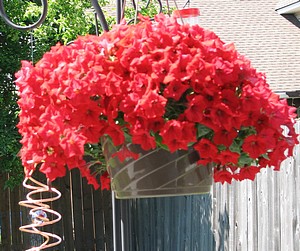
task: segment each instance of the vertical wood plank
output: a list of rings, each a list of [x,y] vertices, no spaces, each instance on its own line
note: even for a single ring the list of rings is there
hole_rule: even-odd
[[[294,246],[296,250],[294,251],[300,251],[300,198],[300,149],[300,145],[299,145],[294,149],[294,154],[295,158],[293,160],[293,165],[295,178],[294,185],[295,183],[294,194],[294,201],[296,202],[295,209],[295,217],[293,221],[294,241]],[[300,122],[299,120],[296,126],[296,132],[300,133]]]
[[[268,203],[268,187],[267,183],[268,175],[268,169],[262,169],[261,171],[262,175],[260,179],[258,179],[257,201],[258,217],[258,227],[259,225],[258,232],[258,250],[267,249],[269,245],[268,234],[269,236],[268,230],[269,232],[268,223],[269,212]]]
[[[187,251],[189,250],[193,250],[192,244],[192,240],[191,227],[193,220],[193,218],[191,214],[192,211],[193,201],[191,198],[191,196],[186,196],[186,202],[187,208],[185,212],[186,222],[186,231],[183,236],[184,236],[185,244],[185,250]],[[181,212],[180,212],[181,214],[183,213]]]
[[[21,220],[20,226],[23,226],[28,224],[29,222],[30,224],[29,209],[23,206],[20,206]],[[27,233],[22,232],[21,234],[22,238],[22,250],[25,250],[30,248],[31,246],[31,235]],[[20,186],[20,198],[21,200],[25,200],[27,198],[25,198],[28,191],[22,186]]]
[[[281,216],[283,221],[281,234],[282,238],[282,241],[281,250],[294,250],[293,235],[293,227],[294,209],[292,200],[294,192],[293,189],[294,176],[292,171],[291,164],[291,159],[290,159],[285,161],[285,162],[282,166],[282,168],[281,173],[282,171],[281,188],[282,192],[281,203],[282,212]]]
[[[236,218],[235,220],[236,215],[235,200],[235,194],[234,185],[236,185],[236,183],[234,181],[232,185],[226,184],[224,184],[228,187],[227,192],[228,206],[229,224],[229,229],[230,229],[229,233],[229,237],[228,239],[229,243],[229,247],[236,247]]]
[[[280,208],[280,188],[281,190],[280,181],[280,173],[275,173],[274,176],[274,202],[273,200],[274,214],[274,241],[275,251],[280,251],[281,233],[281,227]]]
[[[163,210],[164,218],[164,227],[163,225],[164,232],[163,230],[164,236],[164,244],[163,249],[165,249],[170,246],[170,240],[169,223],[169,219],[171,211],[171,207],[170,202],[171,202],[171,198],[167,197],[165,198],[159,198],[162,199],[164,202]],[[186,238],[186,245],[190,245],[190,237]],[[190,218],[188,217],[187,216],[186,221],[187,223],[190,223]],[[144,216],[141,213],[142,217]],[[191,225],[189,224],[189,225],[187,227]],[[190,206],[189,208],[190,211]],[[179,212],[174,212],[177,213]],[[186,203],[188,204],[190,203]],[[191,205],[187,205],[189,206]]]
[[[10,221],[10,217],[9,198],[9,189],[5,189],[0,192],[0,198],[1,204],[0,202],[1,222],[1,246],[3,250],[10,250],[11,246],[10,233],[11,228]],[[7,174],[4,174],[0,173],[0,183],[3,187],[4,184],[7,179]]]
[[[49,248],[49,251],[62,251],[64,250],[63,245],[63,240],[64,238],[63,233],[62,220],[60,220],[60,221],[54,224],[48,225],[50,226],[45,227],[45,230],[52,234],[55,234],[62,238],[62,243],[52,248]],[[53,211],[54,210],[59,213],[62,214],[62,204],[61,197],[60,199],[49,203],[47,203],[50,207]],[[60,191],[60,179],[58,179],[51,183],[51,185],[54,189],[55,188]],[[53,198],[55,195],[53,193],[49,192],[42,194],[43,198]],[[48,214],[48,216],[50,220],[55,220],[53,219],[57,217],[56,216],[52,214]],[[46,179],[45,182],[47,182]]]
[[[256,194],[257,188],[257,179],[253,182],[248,182],[248,187],[247,191],[248,191],[247,197],[248,203],[247,205],[248,209],[248,216],[247,220],[248,222],[247,226],[248,244],[248,250],[250,251],[254,250],[258,250],[257,239],[258,227],[257,206],[257,192]]]
[[[102,203],[102,194],[100,189],[96,190],[93,190],[93,197],[94,211],[94,215],[95,237],[96,251],[105,251],[104,232],[104,221],[103,216],[104,218]]]
[[[165,224],[165,218],[164,211],[162,210],[164,207],[164,200],[160,198],[157,198],[156,203],[156,207],[155,211],[157,216],[156,224],[157,232],[156,236],[157,240],[156,244],[158,248],[159,247],[160,247],[159,250],[162,250],[164,246],[164,237],[165,237],[162,233],[164,232],[164,228],[163,227]],[[185,225],[183,223],[182,225],[182,231],[186,231],[184,229]],[[140,223],[136,222],[136,225]],[[184,250],[184,248],[181,249]]]
[[[84,233],[83,231],[85,247],[86,248],[83,250],[92,251],[96,250],[94,245],[95,243],[94,228],[94,222],[93,210],[92,205],[93,207],[92,198],[92,186],[88,185],[86,180],[84,179],[82,180],[83,204],[83,215]]]
[[[241,250],[246,251],[248,250],[248,235],[247,231],[248,225],[247,227],[248,219],[248,210],[247,203],[248,205],[247,196],[247,180],[245,180],[235,184],[237,188],[235,191],[236,218],[235,225],[236,232],[235,239],[236,246],[237,250]]]
[[[156,229],[157,217],[155,212],[157,212],[157,204],[155,200],[151,199],[149,204],[148,202],[149,218],[149,229],[150,233],[155,233]],[[157,239],[155,234],[151,234],[150,236],[149,234],[149,244],[155,246],[153,247],[157,247]],[[175,221],[174,220],[173,232],[176,226],[175,225],[179,225],[175,223]],[[149,246],[148,250],[151,251],[151,246]],[[171,246],[171,250],[176,250],[172,248]]]
[[[111,195],[111,191],[104,190],[103,192],[102,190],[102,195],[103,201],[102,199],[102,204],[104,219],[104,235],[105,245],[106,251],[108,251],[113,250],[113,246],[112,235],[113,231],[112,214],[112,208]]]
[[[230,227],[229,220],[228,189],[228,184],[221,185],[223,184],[219,183],[218,183],[214,185],[216,190],[218,191],[217,195],[215,199],[216,208],[214,217],[215,217],[214,225],[215,237],[217,233],[218,238],[218,242],[216,244],[216,250],[230,250],[228,249],[229,243],[229,231]]]
[[[63,227],[63,240],[62,247],[63,245],[65,251],[72,250],[70,251],[74,250],[74,245],[73,224],[73,215],[72,210],[71,191],[70,176],[70,172],[67,172],[67,173],[66,177],[62,178],[59,183],[59,188],[62,194],[62,196],[60,200],[61,206],[62,221],[60,223]]]
[[[267,238],[268,238],[269,250],[276,250],[276,246],[275,241],[276,241],[275,234],[276,236],[275,229],[276,223],[274,222],[278,220],[274,218],[276,209],[274,202],[275,202],[275,186],[274,188],[276,178],[278,173],[276,173],[270,169],[269,168],[267,173],[268,179],[264,181],[267,183],[268,187],[268,199],[267,197],[268,209],[269,212],[268,217],[268,224],[269,232]]]
[[[73,206],[72,211],[73,209],[74,221],[75,249],[78,250],[85,250],[84,245],[85,242],[84,237],[83,217],[82,204],[83,199],[82,196],[82,189],[81,180],[82,180],[80,175],[79,170],[75,169],[71,171],[71,175],[72,193]]]
[[[193,250],[214,250],[214,243],[212,227],[212,194],[205,194],[198,196],[193,196],[193,200],[194,200],[193,204],[192,215],[193,226],[192,233],[197,233],[198,231],[198,236],[196,235],[193,236]]]
[[[11,222],[12,232],[11,230],[12,236],[11,234],[12,241],[12,245],[11,250],[22,250],[22,246],[21,233],[19,230],[20,224],[21,226],[20,211],[20,207],[18,203],[20,200],[20,191],[18,187],[15,187],[14,189],[10,191],[10,200],[11,206],[10,204],[11,212]]]

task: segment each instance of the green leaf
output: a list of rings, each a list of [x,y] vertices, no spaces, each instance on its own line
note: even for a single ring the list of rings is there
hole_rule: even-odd
[[[240,153],[241,151],[241,146],[243,142],[242,140],[235,139],[229,148],[229,149],[231,152],[235,152]]]
[[[131,135],[130,135],[126,132],[124,130],[125,142],[132,143],[132,139]]]
[[[263,157],[265,159],[270,160],[269,156],[266,154],[262,154],[261,157]]]
[[[225,150],[228,148],[224,145],[217,145],[218,150],[221,151]]]
[[[250,127],[242,127],[239,132],[238,137],[244,139],[248,136],[252,135],[257,133],[254,127],[248,126]]]
[[[240,166],[244,166],[244,165],[248,166],[252,164],[254,161],[253,159],[249,157],[249,155],[243,152],[243,154],[242,152],[239,158],[238,165]]]
[[[169,151],[169,149],[166,145],[162,143],[162,138],[159,134],[155,133],[154,136],[158,147],[163,149]]]
[[[206,126],[201,124],[197,123],[197,137],[200,138],[206,136],[211,135],[213,134],[213,130]]]

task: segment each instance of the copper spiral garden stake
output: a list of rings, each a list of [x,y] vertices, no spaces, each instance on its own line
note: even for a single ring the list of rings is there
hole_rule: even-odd
[[[19,227],[20,231],[21,231],[33,234],[37,234],[43,236],[44,242],[38,247],[32,247],[26,251],[37,251],[56,246],[61,243],[61,239],[58,235],[40,230],[42,227],[53,224],[57,222],[61,219],[61,215],[57,212],[51,209],[49,205],[47,204],[60,198],[61,194],[58,190],[52,187],[49,181],[47,182],[48,184],[46,185],[34,179],[30,176],[25,178],[23,182],[23,186],[31,191],[27,194],[26,199],[28,200],[20,201],[19,205],[29,208],[31,208],[29,212],[33,223]],[[38,196],[40,197],[41,193],[47,193],[54,194],[50,198],[34,198]],[[52,220],[48,219],[50,214],[54,215],[56,217]]]

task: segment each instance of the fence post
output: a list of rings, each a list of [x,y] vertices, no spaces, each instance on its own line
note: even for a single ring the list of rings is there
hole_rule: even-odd
[[[72,221],[73,223],[72,212],[71,195],[70,176],[70,172],[67,172],[67,176],[61,179],[60,178],[58,189],[62,192],[62,196],[60,200],[56,201],[56,204],[60,204],[60,211],[58,208],[58,212],[60,212],[62,216],[66,216],[62,218],[62,222],[59,224],[62,226],[64,234],[64,238],[62,244],[60,245],[64,247],[63,251],[64,250],[69,250],[71,251],[75,249],[74,247],[73,232],[73,228]]]
[[[74,218],[74,227],[75,239],[74,241],[76,250],[85,250],[84,243],[85,245],[84,239],[84,235],[83,231],[84,231],[83,225],[83,221],[82,202],[83,201],[82,194],[82,179],[80,175],[79,170],[75,169],[73,169],[71,175],[72,181],[71,183],[73,192],[72,190],[73,209],[72,207]]]
[[[115,230],[117,242],[114,251],[137,251],[141,250],[146,251],[168,250],[177,251],[187,250],[192,251],[210,251],[214,250],[215,243],[213,235],[211,223],[212,211],[212,198],[210,193],[205,195],[198,195],[141,199],[125,200],[115,200],[116,208],[115,210],[116,218]]]

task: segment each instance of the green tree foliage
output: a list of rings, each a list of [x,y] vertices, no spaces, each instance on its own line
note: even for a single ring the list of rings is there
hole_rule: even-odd
[[[22,177],[22,168],[19,160],[17,154],[20,148],[20,142],[19,144],[20,137],[16,128],[18,107],[16,101],[17,100],[15,88],[13,81],[14,79],[14,73],[18,68],[20,64],[20,59],[27,59],[28,57],[29,48],[27,40],[27,34],[25,34],[10,28],[0,19],[0,173],[8,173],[11,178],[7,184],[8,185],[12,185],[19,182]],[[10,10],[8,14],[14,17],[14,21],[19,21],[20,13],[24,12],[26,5],[23,5],[18,8],[13,8],[13,6],[16,1],[12,1],[5,6]]]

